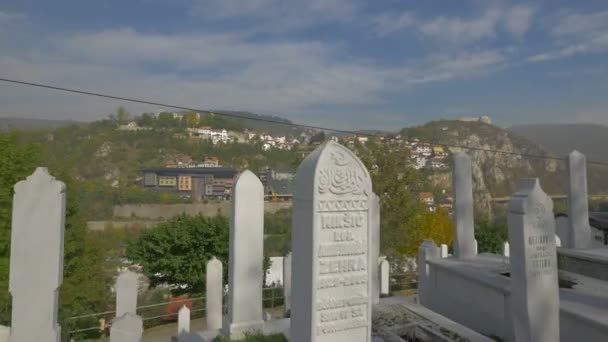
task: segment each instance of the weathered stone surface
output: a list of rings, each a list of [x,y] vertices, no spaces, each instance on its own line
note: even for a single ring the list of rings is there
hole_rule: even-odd
[[[284,257],[283,262],[283,276],[284,296],[285,310],[288,315],[291,309],[291,301],[292,295],[291,291],[292,285],[292,253],[290,252]]]
[[[441,252],[439,247],[431,240],[424,240],[418,250],[418,266],[417,270],[418,276],[418,297],[420,304],[429,307],[431,306],[432,293],[434,288],[433,283],[431,280],[430,268],[426,261],[441,258]]]
[[[138,274],[128,270],[121,273],[118,277],[115,284],[116,298],[116,317],[120,317],[126,313],[130,313],[135,314],[137,305]]]
[[[58,289],[63,279],[64,225],[65,215],[65,185],[48,174],[47,168],[38,168],[27,179],[16,184],[13,205],[9,289],[12,295],[12,321],[10,342],[59,342],[61,330],[57,323],[58,305]]]
[[[205,301],[206,307],[206,314],[207,330],[214,330],[221,329],[223,320],[222,317],[223,291],[223,265],[217,258],[213,257],[206,265],[206,297]]]
[[[510,247],[509,242],[505,242],[503,246],[503,254],[505,257],[509,257],[510,255]]]
[[[292,300],[290,342],[347,341],[371,341],[371,299],[370,264],[371,232],[369,202],[372,195],[370,176],[361,161],[348,149],[334,142],[328,142],[317,149],[304,160],[297,170],[294,204],[292,243],[293,255],[293,293],[297,294]]]
[[[261,182],[256,175],[247,169],[240,175],[235,183],[232,196],[233,200],[230,227],[230,240],[228,314],[223,327],[224,333],[235,339],[243,338],[243,332],[258,330],[263,326],[262,297],[263,275],[263,260],[264,190]]]
[[[373,304],[378,304],[380,297],[380,284],[379,271],[380,263],[379,265],[380,247],[380,204],[379,197],[373,193],[370,199],[370,214],[371,236],[370,265],[372,265],[371,273],[372,287],[372,300]]]
[[[559,321],[559,300],[555,236],[555,226],[552,200],[541,189],[538,179],[531,178],[521,180],[517,191],[513,196],[510,202],[508,219],[510,247],[513,251],[510,256],[511,274],[511,309],[513,313],[513,330],[515,334],[515,340],[519,342],[542,342],[559,341],[560,332]]]
[[[138,316],[131,313],[126,313],[119,317],[114,320],[110,329],[110,342],[139,342],[142,340],[143,328],[143,323],[142,319]]]
[[[454,247],[454,256],[461,259],[473,257],[477,254],[475,250],[474,227],[474,211],[471,158],[465,153],[459,152],[454,154],[453,184],[454,198],[454,224],[455,228]]]
[[[388,260],[385,259],[387,258],[383,258],[380,263],[380,294],[384,296],[384,295],[388,295],[390,290],[390,266]]]
[[[569,194],[568,201],[568,221],[569,225],[567,243],[569,248],[589,248],[591,243],[591,228],[589,224],[589,208],[588,210],[586,156],[577,151],[572,151],[568,157],[568,176],[569,180],[568,185]]]
[[[190,310],[187,306],[183,305],[178,312],[178,320],[177,335],[187,333],[191,332],[190,331]]]

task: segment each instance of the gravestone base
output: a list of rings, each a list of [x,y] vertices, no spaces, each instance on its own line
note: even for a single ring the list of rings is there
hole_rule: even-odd
[[[225,334],[223,330],[208,330],[196,333],[196,334],[201,342],[212,342],[216,337],[221,335],[228,336],[233,339],[240,339],[244,337],[244,333],[251,332],[257,332],[266,335],[282,334],[287,337],[289,337],[290,318],[284,318],[282,319],[274,320],[263,322],[257,327],[253,328],[251,326],[247,327],[239,327],[243,329],[238,331],[233,330],[231,335]]]
[[[253,333],[258,332],[263,330],[265,321],[261,320],[259,321],[254,321],[233,323],[229,324],[225,327],[223,329],[222,333],[226,336],[230,337],[232,339],[240,339],[244,338],[244,334],[249,332]]]
[[[608,281],[608,249],[603,248],[599,249],[579,249],[559,248],[557,252],[558,258],[558,266],[559,270],[570,272],[605,281]]]

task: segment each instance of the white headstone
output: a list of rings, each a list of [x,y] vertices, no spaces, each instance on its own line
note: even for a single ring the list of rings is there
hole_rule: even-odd
[[[178,312],[178,322],[177,335],[182,334],[186,333],[186,334],[190,332],[190,310],[187,306],[183,305]]]
[[[565,246],[571,248],[589,248],[591,244],[591,229],[589,223],[589,208],[588,210],[586,156],[577,151],[572,151],[568,157],[568,173],[569,181],[568,186],[569,192],[568,219],[569,217],[568,241],[570,245]]]
[[[465,152],[459,152],[454,154],[453,184],[454,198],[454,224],[455,228],[454,247],[454,256],[461,259],[473,257],[477,254],[475,250],[474,241],[474,209],[472,179],[472,164],[471,159]]]
[[[503,255],[506,257],[510,257],[510,247],[509,242],[505,242],[503,246]]]
[[[143,328],[143,322],[141,317],[131,313],[127,313],[122,316],[118,317],[114,320],[110,329],[110,342],[139,342],[142,340]]]
[[[138,276],[138,274],[128,270],[121,273],[118,277],[115,284],[116,296],[116,317],[119,317],[126,313],[130,313],[135,314],[137,305]]]
[[[370,198],[372,194],[370,176],[364,165],[350,150],[334,142],[327,142],[308,156],[298,168],[294,197],[292,245],[293,253],[293,293],[297,294],[292,300],[290,342],[349,341],[371,341],[371,268],[369,256],[371,245]]]
[[[292,271],[292,255],[290,251],[283,260],[284,265],[283,266],[283,274],[284,298],[285,310],[288,315],[291,309],[291,300],[292,274],[291,269]]]
[[[206,269],[206,314],[207,330],[217,330],[222,328],[223,280],[223,267],[221,261],[214,257],[207,262]]]
[[[561,247],[562,245],[560,237],[559,237],[556,233],[555,238],[556,247]]]
[[[388,260],[384,259],[383,259],[380,264],[380,294],[383,295],[389,295],[390,289],[390,266]]]
[[[538,178],[522,179],[510,202],[508,219],[510,248],[515,250],[510,257],[511,273],[511,304],[515,336],[515,340],[519,342],[542,342],[559,341],[559,299],[555,237],[555,227],[552,200],[541,189]]]
[[[441,251],[441,258],[447,258],[448,256],[448,246],[446,244],[442,244],[440,245]]]
[[[380,206],[379,197],[373,193],[370,199],[370,208],[371,240],[370,261],[370,265],[372,265],[371,273],[372,287],[372,298],[373,304],[379,303],[380,295],[380,284],[379,271],[380,263],[379,265],[380,249]]]
[[[47,169],[38,167],[27,179],[16,184],[13,202],[9,286],[13,298],[10,342],[59,342],[61,330],[57,322],[58,306],[58,289],[63,279],[64,228],[66,196],[64,183],[49,175]]]
[[[474,239],[474,252],[476,256],[478,253],[478,243],[476,239]]]
[[[418,250],[418,261],[417,265],[418,285],[418,293],[419,303],[430,308],[432,297],[433,287],[433,283],[431,280],[430,268],[426,261],[440,258],[441,256],[440,248],[431,240],[424,240]]]
[[[263,327],[262,292],[264,271],[263,267],[264,207],[264,188],[257,176],[247,169],[238,178],[233,188],[232,199],[232,212],[230,224],[230,239],[228,313],[227,318],[224,322],[224,333],[234,339],[243,338],[245,332],[259,330]]]

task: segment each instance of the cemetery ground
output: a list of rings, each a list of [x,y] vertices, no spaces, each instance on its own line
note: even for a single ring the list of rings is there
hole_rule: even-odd
[[[267,314],[263,278],[268,265],[264,257],[264,192],[260,178],[245,169],[234,184],[230,217],[179,217],[146,231],[126,246],[128,258],[140,264],[151,285],[179,284],[181,289],[205,294],[204,305],[182,305],[177,312],[177,324],[169,337],[162,328],[149,330],[144,338],[144,328],[152,318],[137,308],[141,276],[127,267],[121,269],[113,287],[115,304],[110,323],[110,342],[133,342],[174,337],[179,341],[239,340],[256,331],[268,336],[285,335],[291,342],[362,341],[490,341],[490,337],[515,342],[605,341],[608,334],[608,248],[593,246],[588,205],[585,157],[576,151],[567,156],[569,211],[566,219],[555,219],[552,200],[544,191],[538,178],[521,179],[509,202],[507,222],[508,240],[503,242],[502,253],[480,253],[479,243],[475,238],[475,216],[471,157],[461,152],[454,155],[453,185],[455,206],[452,250],[444,243],[432,240],[434,232],[425,232],[408,242],[416,244],[416,260],[399,260],[381,255],[383,241],[404,238],[380,227],[395,223],[389,215],[382,215],[381,198],[371,191],[374,177],[353,151],[330,141],[307,156],[298,169],[292,219],[291,252],[283,259],[282,298],[289,319]],[[41,167],[15,185],[12,210],[9,289],[12,296],[11,319],[8,342],[59,342],[71,324],[58,325],[59,291],[73,265],[71,240],[65,240],[73,230],[73,209],[65,202],[70,187]],[[397,283],[416,284],[415,298],[388,295]],[[418,273],[416,279],[396,276],[406,264]],[[206,319],[201,329],[196,319],[204,309]],[[68,294],[78,294],[78,282]],[[444,228],[435,220],[422,221],[437,223],[437,231]]]

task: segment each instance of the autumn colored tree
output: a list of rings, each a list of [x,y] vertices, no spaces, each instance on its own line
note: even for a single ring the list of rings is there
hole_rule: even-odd
[[[453,223],[446,211],[441,208],[437,208],[435,212],[426,211],[418,216],[419,222],[417,232],[417,237],[414,242],[409,248],[410,248],[407,254],[412,255],[416,254],[419,246],[426,239],[433,240],[437,245],[444,244],[451,246],[454,236],[454,230]]]

